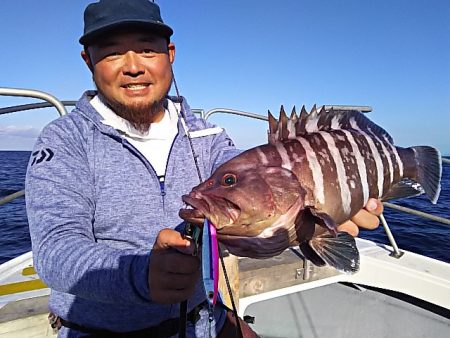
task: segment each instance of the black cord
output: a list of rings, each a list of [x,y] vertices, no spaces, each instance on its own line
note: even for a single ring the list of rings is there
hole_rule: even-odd
[[[243,338],[242,330],[237,312],[237,309],[234,300],[224,262],[222,252],[223,251],[219,250],[219,255],[228,291],[232,305],[232,310],[235,317],[236,323],[236,338]],[[185,338],[186,326],[186,314],[187,310],[186,308],[182,314],[182,309],[187,306],[187,301],[185,301],[180,304],[180,329],[179,338]],[[195,152],[193,144],[187,129],[186,132],[191,151],[196,168],[198,177],[201,184],[203,182],[198,161],[198,157]],[[181,98],[180,93],[178,89],[177,83],[172,68],[172,79],[176,92],[178,98],[181,103]],[[181,109],[179,113],[180,117],[185,121],[184,111]],[[184,318],[184,326],[182,332],[182,324]],[[187,127],[184,121],[183,124]]]
[[[182,120],[183,120],[182,123],[186,128],[185,132],[188,139],[189,144],[193,158],[197,173],[200,183],[204,182],[203,181],[198,161],[198,157],[195,152],[191,137],[187,128],[185,112],[181,108],[179,112],[178,112],[178,108],[177,111],[179,114]],[[180,94],[175,77],[175,76],[172,68],[172,81],[174,85],[176,92],[178,100],[181,102],[181,98]]]
[[[177,113],[178,113],[183,125],[187,129],[185,130],[193,158],[197,173],[200,183],[203,182],[196,154],[193,145],[192,141],[189,134],[185,120],[185,115],[183,109],[178,110],[176,106]],[[187,300],[180,303],[180,311],[179,334],[179,338],[186,338],[187,310]],[[181,98],[172,68],[172,80],[176,90],[176,92],[179,102],[181,102]]]
[[[223,256],[222,254],[222,250],[219,249],[219,255],[224,275],[228,292],[229,293],[232,307],[232,310],[235,317],[236,323],[237,324],[235,328],[236,330],[236,337],[241,338],[243,338],[242,331],[238,315],[237,310],[231,288],[229,279],[227,274]]]
[[[187,300],[186,300],[180,303],[180,308],[179,327],[179,338],[186,338],[186,334],[187,316]]]

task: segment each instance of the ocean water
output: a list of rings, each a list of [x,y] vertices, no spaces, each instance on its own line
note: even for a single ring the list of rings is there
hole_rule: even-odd
[[[385,207],[385,217],[397,242],[399,248],[414,252],[450,263],[450,228],[439,223],[390,209]],[[0,207],[0,264],[30,250],[31,245],[26,214],[24,196]],[[24,188],[24,180],[30,152],[6,151],[0,151],[0,198],[8,195]],[[394,203],[450,219],[450,165],[444,164],[441,195],[437,205],[433,205],[423,196],[406,199]],[[378,229],[369,231],[362,231],[360,237],[372,240],[376,242],[388,244],[388,240],[381,225]]]
[[[21,254],[31,250],[31,244],[28,227],[25,205],[25,197],[20,197],[4,205],[0,206],[0,264]],[[17,151],[0,151],[0,198],[7,196],[17,191],[24,189],[24,184],[26,169],[31,152],[25,151],[21,152]]]

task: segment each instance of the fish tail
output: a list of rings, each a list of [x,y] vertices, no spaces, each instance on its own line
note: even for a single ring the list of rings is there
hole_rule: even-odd
[[[433,204],[436,204],[441,190],[442,162],[439,150],[428,146],[416,146],[409,148],[414,151],[416,166],[417,164],[417,175],[416,180],[424,189],[425,193]]]

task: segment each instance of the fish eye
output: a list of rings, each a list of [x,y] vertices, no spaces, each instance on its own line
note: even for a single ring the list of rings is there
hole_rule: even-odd
[[[236,175],[232,174],[225,174],[222,179],[222,183],[221,181],[222,186],[232,186],[236,184],[237,180],[237,179]]]

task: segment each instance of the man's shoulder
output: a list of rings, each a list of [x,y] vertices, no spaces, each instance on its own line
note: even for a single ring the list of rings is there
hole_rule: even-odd
[[[44,129],[49,128],[72,128],[76,126],[79,128],[82,125],[88,125],[94,123],[97,117],[96,115],[99,115],[95,110],[90,104],[91,95],[96,92],[86,91],[82,96],[75,104],[75,108],[65,115],[58,118],[50,122]]]
[[[82,131],[86,127],[90,124],[88,119],[76,109],[65,115],[58,118],[52,121],[45,126],[42,131],[41,135],[51,134],[55,133],[60,134],[71,134],[75,132],[78,133]]]
[[[89,102],[85,94],[77,102],[75,108],[67,114],[51,121],[44,127],[39,136],[39,139],[46,141],[51,141],[56,142],[60,140],[64,142],[72,139],[84,138],[89,131],[93,129],[94,122],[85,108]]]

